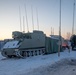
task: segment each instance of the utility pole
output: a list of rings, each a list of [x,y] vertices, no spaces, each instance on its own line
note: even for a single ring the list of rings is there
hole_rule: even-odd
[[[62,42],[61,37],[61,0],[60,1],[60,9],[59,14],[60,12],[59,18],[60,16],[59,25],[59,47],[58,52],[58,56],[60,56],[60,52],[62,43],[61,40]]]
[[[74,0],[73,9],[73,20],[72,31],[72,36],[74,33],[74,27],[75,15],[75,0]]]

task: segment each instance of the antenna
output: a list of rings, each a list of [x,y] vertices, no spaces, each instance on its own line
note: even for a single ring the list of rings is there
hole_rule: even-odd
[[[23,15],[23,32],[25,32],[25,22],[24,24],[25,19]]]
[[[59,25],[59,47],[58,52],[58,56],[60,56],[61,44],[62,43],[61,38],[61,0],[60,1],[60,10],[59,11],[60,13],[59,18],[60,16]]]
[[[22,31],[21,20],[21,14],[20,5],[19,7],[19,11],[20,23],[20,31]]]
[[[27,30],[29,33],[28,21],[27,14],[26,5],[25,3],[25,7],[26,19],[27,26]]]
[[[51,36],[52,34],[52,26],[51,28]]]
[[[74,33],[74,27],[75,15],[75,0],[74,0],[73,9],[73,20],[72,31],[72,36]]]
[[[37,19],[37,23],[38,29],[39,31],[39,25],[38,14],[37,7],[36,9]]]
[[[53,36],[54,34],[54,27],[53,29]]]
[[[33,9],[31,4],[31,7],[32,15],[32,19],[33,31],[34,29],[34,25],[33,14]]]

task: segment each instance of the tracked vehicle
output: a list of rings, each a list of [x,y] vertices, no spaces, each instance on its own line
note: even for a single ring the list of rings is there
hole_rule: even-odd
[[[31,56],[43,54],[45,53],[45,41],[46,35],[41,31],[33,31],[32,33],[28,32],[29,33],[24,33],[16,31],[15,30],[12,34],[13,40],[10,41],[5,44],[2,51],[1,52],[2,56],[7,57],[17,57],[15,56],[20,57],[22,57],[27,56],[25,57],[30,56]]]
[[[22,33],[22,32],[15,31],[12,33],[12,37],[13,39],[7,42],[4,46],[2,51],[1,52],[2,56],[11,58],[12,57],[27,57],[31,56],[42,55],[47,54],[54,53],[58,52],[58,48],[59,46],[58,45],[59,39],[55,38],[47,37],[42,31],[38,31],[34,30],[34,31],[30,33],[31,32],[26,33]]]

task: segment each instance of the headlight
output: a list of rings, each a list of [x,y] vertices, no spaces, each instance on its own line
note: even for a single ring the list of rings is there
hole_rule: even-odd
[[[18,51],[20,49],[15,49],[15,51]]]

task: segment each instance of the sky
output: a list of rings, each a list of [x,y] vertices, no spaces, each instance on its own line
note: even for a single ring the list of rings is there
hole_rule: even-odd
[[[5,39],[12,38],[12,32],[15,31],[20,31],[20,21],[19,8],[20,6],[21,16],[21,20],[22,32],[23,30],[23,15],[24,17],[24,22],[25,28],[25,32],[27,32],[26,14],[27,11],[27,16],[29,31],[32,32],[33,30],[32,17],[33,15],[34,30],[38,30],[37,19],[37,15],[38,17],[39,25],[39,30],[43,31],[47,36],[51,34],[51,26],[53,30],[54,28],[54,34],[57,35],[59,34],[59,18],[60,12],[59,14],[60,9],[59,5],[60,6],[59,2],[60,0],[0,0],[0,39]],[[72,32],[73,16],[73,4],[74,0],[61,0],[62,1],[61,4],[61,33],[64,38],[66,38],[67,34],[67,32],[71,32],[70,33]],[[74,26],[74,33],[76,33],[75,30],[76,30],[76,26]],[[25,4],[26,6],[26,13],[25,10]],[[75,25],[76,23],[76,18],[75,19]],[[32,6],[32,10],[31,8]],[[74,16],[76,17],[76,15]],[[38,12],[38,15],[37,14]]]

